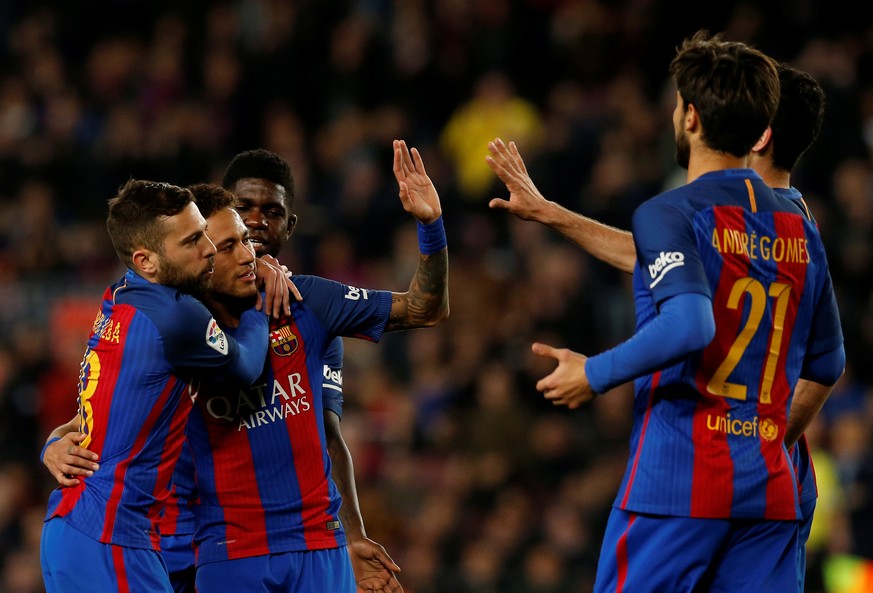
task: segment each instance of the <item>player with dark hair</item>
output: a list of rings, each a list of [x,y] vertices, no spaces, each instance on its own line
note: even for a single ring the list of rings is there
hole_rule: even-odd
[[[350,516],[349,511],[341,511],[342,525],[336,524],[327,540],[314,543],[299,530],[283,528],[284,536],[271,536],[271,552],[323,547],[329,550],[327,563],[318,574],[329,575],[336,569],[343,575],[343,566],[349,566],[349,555],[355,565],[358,586],[365,591],[402,591],[392,572],[400,570],[387,555],[382,547],[365,536],[356,497],[349,504],[355,514]],[[282,462],[271,444],[269,448],[257,447],[252,440],[250,454],[245,453],[246,447],[231,446],[235,438],[230,437],[224,455],[230,455],[229,464],[242,464],[246,467],[276,466],[276,479],[262,478],[258,484],[252,483],[259,493],[264,492],[266,497],[275,488],[280,488],[282,505],[268,505],[272,510],[272,522],[278,522],[287,527],[288,522],[300,521],[296,516],[306,517],[326,512],[325,504],[335,511],[341,500],[334,494],[327,497],[294,497],[282,486],[292,474],[289,469],[298,466],[318,466],[325,461],[326,446],[318,436],[323,431],[318,430],[296,440],[287,461]],[[197,194],[198,202],[209,220],[209,233],[216,243],[218,252],[212,286],[213,296],[208,298],[212,309],[221,309],[223,301],[234,299],[232,289],[238,282],[234,279],[246,275],[235,273],[231,260],[225,259],[224,253],[232,254],[237,245],[243,242],[227,219],[232,217],[225,212],[229,194],[216,186],[200,184],[191,188]],[[330,468],[335,458],[335,445],[331,446],[329,424],[341,415],[341,341],[335,338],[327,348],[324,360],[323,382],[321,388],[312,391],[312,400],[323,400],[323,430],[327,437],[327,446],[330,450],[330,461],[324,468]],[[395,173],[401,183],[401,195],[422,195],[434,191],[416,151],[411,157],[402,142],[396,146]],[[191,555],[191,536],[180,532],[162,537],[162,546],[168,565],[177,569],[176,576],[187,576],[186,572],[181,570]],[[257,198],[250,198],[254,203],[249,212],[278,208],[284,212],[286,201],[279,186],[266,179],[241,178],[247,181],[257,182],[265,191]],[[420,235],[425,249],[436,253],[427,257],[434,261],[420,271],[418,278],[427,278],[426,270],[438,270],[443,257],[438,252],[443,251],[444,239],[434,241],[433,230],[421,226]],[[177,509],[172,514],[174,522],[186,515],[193,516],[184,501],[192,497],[193,485],[190,481],[191,471],[186,469],[185,475],[175,474],[180,504],[167,507]],[[259,502],[253,495],[219,513],[221,517],[227,516],[232,529],[234,517],[248,513],[265,513]],[[280,225],[267,225],[263,229],[254,216],[249,218],[244,241],[250,243],[253,232],[259,230],[264,233],[262,244],[272,244],[273,235],[284,236]],[[425,294],[414,280],[409,293],[396,295],[392,310],[402,306],[411,299],[419,303]],[[237,558],[262,556],[262,547],[267,543],[260,543],[253,549],[250,541],[247,545],[231,545]],[[431,324],[427,319],[414,320],[411,312],[402,314],[388,323],[386,331],[405,328],[404,317],[409,317],[416,324]],[[343,528],[350,524],[354,529],[357,521],[357,538],[350,538],[349,546],[355,549],[345,552]],[[210,496],[211,489],[206,490],[206,501],[225,500],[226,485]],[[327,492],[335,492],[334,483],[317,472],[308,479],[326,480]],[[62,463],[72,463],[63,470],[74,470],[76,474],[86,471],[75,468],[76,460],[66,459]],[[224,584],[224,579],[218,579],[200,587],[201,592],[218,586],[219,581]],[[196,426],[189,426],[189,438],[194,435],[195,442],[199,442],[197,435],[203,436]],[[313,407],[318,408],[317,402],[307,399],[305,406],[310,414]],[[248,267],[248,260],[243,253],[237,266]],[[419,304],[415,309],[426,311],[439,304],[434,303],[423,308]],[[185,583],[183,578],[176,582],[180,591]],[[226,277],[230,265],[230,280],[218,280]],[[354,292],[367,300],[366,292]],[[432,224],[441,229],[441,223],[438,219]],[[171,528],[166,519],[160,526]],[[200,474],[212,474],[210,467]],[[349,502],[343,498],[343,508]],[[312,531],[311,525],[304,530]],[[257,578],[252,584],[258,586]],[[46,459],[54,456],[47,453]],[[234,481],[236,488],[241,485]],[[311,372],[305,376],[311,378]]]
[[[252,237],[252,243],[257,253],[277,256],[282,247],[292,234],[297,222],[297,216],[294,211],[295,186],[289,165],[275,153],[264,149],[255,149],[237,154],[228,165],[222,180],[222,186],[234,193],[238,201],[237,210],[250,230]]]
[[[168,593],[172,591],[158,547],[157,522],[167,495],[167,488],[184,439],[185,424],[198,390],[197,377],[205,373],[230,385],[247,386],[259,376],[266,353],[267,317],[251,303],[233,335],[223,332],[205,306],[189,294],[203,290],[212,273],[215,248],[205,233],[206,221],[195,206],[191,191],[165,183],[130,179],[110,202],[107,228],[119,257],[129,270],[120,281],[107,288],[85,352],[79,380],[79,430],[84,436],[79,446],[100,456],[101,468],[73,486],[56,490],[50,496],[41,545],[41,559],[46,591],[151,591]]]
[[[364,590],[371,590],[374,582],[391,583],[392,590],[401,588],[392,573],[400,570],[381,545],[367,537],[357,495],[352,458],[341,432],[341,423],[343,399],[342,371],[343,339],[337,336],[331,344],[324,367],[325,393],[324,421],[331,466],[331,474],[343,502],[340,508],[341,524],[348,541],[348,548],[357,581]],[[239,153],[230,162],[223,176],[222,185],[238,198],[236,208],[249,230],[252,244],[257,254],[276,256],[292,234],[298,219],[294,211],[295,185],[289,165],[275,153],[264,149],[256,149]]]
[[[161,553],[167,568],[174,593],[194,593],[196,573],[194,535],[196,528],[194,507],[196,503],[195,470],[190,444],[186,439],[173,473],[171,489],[159,524]],[[216,185],[203,183],[187,186],[195,197],[198,208],[208,224],[207,234],[216,246],[216,257],[219,263],[226,253],[236,254],[254,267],[254,256],[248,253],[249,247],[244,243],[230,240],[216,228],[216,221],[209,221],[216,213],[235,206],[236,200],[233,194]],[[221,267],[215,266],[209,290],[216,290],[215,281],[216,273]],[[239,254],[241,249],[245,249],[246,253]]]
[[[732,590],[789,591],[797,588],[797,522],[800,512],[795,474],[783,440],[800,434],[811,416],[788,415],[792,389],[801,376],[826,396],[841,374],[845,358],[838,315],[821,240],[813,223],[799,211],[796,202],[768,189],[761,177],[746,167],[748,156],[774,116],[779,95],[778,72],[771,60],[756,50],[699,33],[681,45],[670,70],[678,89],[674,120],[678,163],[689,170],[686,185],[646,201],[633,215],[633,234],[622,239],[635,247],[636,258],[625,249],[602,258],[621,267],[633,263],[638,330],[628,342],[593,358],[535,343],[534,352],[557,359],[559,367],[536,385],[548,400],[574,408],[619,384],[636,378],[635,418],[628,469],[610,517],[598,569],[595,591]],[[499,141],[492,144],[491,166],[520,198],[511,209],[523,218],[543,221],[571,238],[591,221],[571,220],[530,196],[537,195],[514,146],[508,149]],[[595,236],[584,240],[589,245],[614,234],[615,229],[594,223]]]
[[[775,192],[793,201],[807,218],[813,219],[800,193],[791,184],[791,171],[818,136],[823,124],[825,101],[824,91],[815,79],[808,74],[784,64],[779,64],[780,96],[779,106],[769,128],[752,150],[749,164]],[[513,142],[507,146],[498,140],[489,146],[494,158],[489,162],[511,192],[509,200],[495,199],[489,204],[493,208],[505,209],[523,219],[536,221],[561,231],[567,238],[600,259],[630,274],[637,259],[631,233],[610,227],[549,201],[538,191],[527,173],[524,163]],[[798,591],[803,592],[806,569],[806,543],[809,537],[818,492],[807,441],[799,432],[821,408],[831,389],[800,378],[793,396],[784,440],[791,453],[797,474],[802,518],[798,546]]]
[[[323,381],[324,356],[334,336],[339,334],[377,341],[383,332],[433,326],[448,315],[447,254],[438,196],[416,151],[409,152],[403,142],[396,142],[394,167],[404,208],[419,221],[420,263],[407,293],[361,289],[310,276],[294,276],[305,299],[293,306],[291,315],[272,322],[267,370],[255,386],[236,394],[221,386],[205,386],[189,421],[188,436],[195,460],[197,484],[197,590],[203,593],[218,591],[261,591],[266,578],[281,585],[285,591],[356,591],[356,583],[339,515],[341,501],[332,477],[325,423]],[[245,258],[222,260],[222,237],[214,235],[218,251],[212,291],[206,299],[222,326],[232,328],[251,297],[235,297],[248,262]],[[236,237],[226,245],[249,240],[251,233],[234,210],[223,210],[209,218],[209,232]],[[366,590],[400,591],[399,584],[382,562],[377,564],[383,575],[371,569],[357,585]]]
[[[324,377],[324,418],[332,475],[342,500],[340,513],[342,526],[348,540],[348,548],[357,581],[362,589],[370,591],[402,591],[393,573],[400,570],[381,545],[367,537],[357,498],[351,455],[342,437],[340,426],[342,411],[342,338],[336,337],[325,355]],[[233,203],[249,230],[250,241],[258,256],[276,256],[292,233],[298,217],[293,213],[294,185],[290,167],[275,153],[262,149],[239,152],[227,167],[223,180],[225,187],[236,194]],[[186,442],[176,466],[172,488],[161,523],[161,549],[176,593],[194,591],[195,568],[193,537],[195,527],[193,505],[193,462]],[[74,485],[77,475],[87,475],[99,467],[91,453],[75,446],[81,436],[76,432],[78,424],[74,422],[54,430],[51,437],[66,435],[63,440],[47,446],[44,452],[44,462],[62,485]],[[218,208],[226,206],[227,196],[221,197],[216,186],[200,184],[193,187],[198,195],[198,206],[207,218]]]

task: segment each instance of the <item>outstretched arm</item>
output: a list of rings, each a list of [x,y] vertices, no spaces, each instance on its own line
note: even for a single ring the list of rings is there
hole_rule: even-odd
[[[612,349],[590,358],[566,349],[557,349],[541,343],[533,344],[533,352],[538,355],[555,359],[558,363],[556,369],[537,383],[536,387],[552,404],[568,406],[571,410],[591,400],[596,394],[603,393],[621,384],[668,365],[683,357],[708,345],[715,334],[715,324],[709,297],[695,293],[681,293],[663,301],[658,315],[626,341]]]
[[[542,195],[533,182],[515,143],[511,141],[508,146],[499,138],[489,143],[490,156],[486,157],[486,161],[495,173],[505,184],[510,194],[509,200],[494,198],[489,203],[489,208],[506,210],[522,219],[541,223],[559,232],[566,238],[596,258],[626,273],[632,273],[636,260],[634,240],[631,233],[606,225],[588,217],[575,213],[556,203],[548,200]]]
[[[421,157],[417,149],[408,149],[404,140],[394,140],[394,173],[399,185],[399,195],[404,209],[418,220],[420,253],[419,264],[406,293],[393,293],[391,311],[384,331],[393,331],[432,326],[448,317],[449,311],[448,282],[448,255],[440,201],[437,191],[427,174]]]
[[[366,593],[402,593],[403,590],[395,575],[401,569],[388,555],[383,546],[367,537],[357,495],[352,458],[340,431],[340,420],[336,413],[325,409],[324,416],[328,450],[331,461],[331,474],[341,495],[340,518],[347,537],[349,552],[358,588]]]

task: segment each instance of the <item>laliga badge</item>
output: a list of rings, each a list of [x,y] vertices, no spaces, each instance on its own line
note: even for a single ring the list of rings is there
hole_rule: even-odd
[[[207,345],[225,356],[228,352],[228,344],[227,337],[217,323],[213,317],[207,326],[206,337],[206,341]]]

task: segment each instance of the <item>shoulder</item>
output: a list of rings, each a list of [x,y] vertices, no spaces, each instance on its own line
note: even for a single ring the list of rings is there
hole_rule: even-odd
[[[689,199],[690,194],[687,190],[687,186],[666,191],[643,202],[635,211],[633,215],[634,223],[644,223],[649,224],[656,223],[664,219],[680,216],[685,218],[692,210]]]
[[[304,304],[307,300],[307,295],[313,295],[327,299],[332,298],[337,298],[355,301],[360,299],[367,300],[370,294],[380,292],[356,287],[318,276],[301,275],[299,276],[293,276],[292,280],[304,298]]]
[[[341,286],[341,283],[318,276],[308,275],[295,275],[290,278],[303,296],[310,292],[317,292],[327,290]]]
[[[194,325],[199,326],[208,322],[213,318],[207,308],[196,298],[188,294],[169,287],[156,284],[134,285],[124,300],[151,320],[161,333],[174,335]]]

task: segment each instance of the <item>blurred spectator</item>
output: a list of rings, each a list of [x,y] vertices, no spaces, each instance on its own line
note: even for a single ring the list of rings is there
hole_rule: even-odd
[[[528,151],[536,151],[542,142],[542,122],[537,109],[533,104],[516,94],[513,84],[506,74],[496,71],[484,73],[477,81],[471,98],[456,109],[447,122],[441,136],[441,145],[448,155],[457,173],[458,183],[461,194],[474,204],[480,203],[494,183],[493,172],[485,164],[483,151],[487,149],[487,143],[499,135],[513,139]]]

